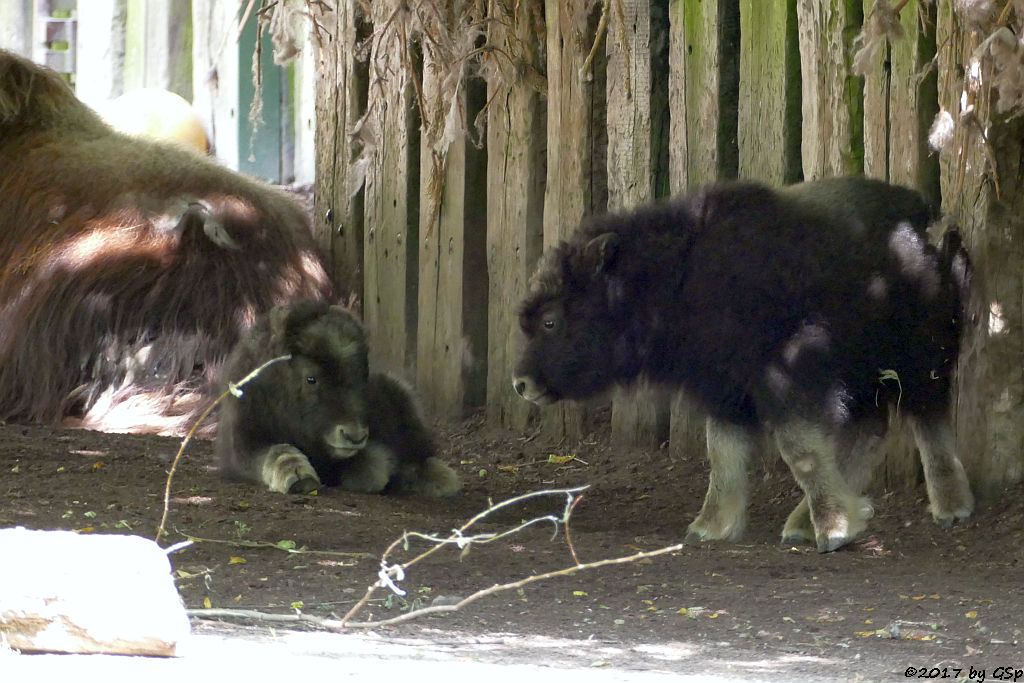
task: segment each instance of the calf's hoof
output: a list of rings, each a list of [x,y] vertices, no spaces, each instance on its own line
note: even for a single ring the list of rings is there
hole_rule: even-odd
[[[809,507],[805,497],[790,514],[783,528],[781,542],[786,545],[795,545],[816,542],[816,533],[810,515]]]
[[[933,518],[938,525],[945,528],[951,527],[955,523],[964,521],[973,513],[975,501],[973,495],[966,481],[950,486],[950,490],[943,493],[929,491],[930,507]]]
[[[460,490],[460,484],[458,476],[452,468],[436,457],[429,457],[422,464],[419,481],[415,483],[415,489],[422,495],[429,497],[448,497],[453,496]]]
[[[818,553],[824,553],[835,551],[853,541],[867,526],[867,521],[873,514],[873,508],[868,498],[851,496],[840,505],[817,511],[811,510],[811,518],[814,522],[816,542]]]
[[[741,537],[745,528],[745,516],[741,515],[735,516],[721,516],[713,517],[702,512],[688,527],[684,542],[689,543],[723,540],[735,541]]]
[[[310,493],[318,489],[321,485],[318,475],[304,454],[290,445],[282,444],[272,447],[265,458],[262,473],[262,479],[271,491],[282,493],[301,494]]]

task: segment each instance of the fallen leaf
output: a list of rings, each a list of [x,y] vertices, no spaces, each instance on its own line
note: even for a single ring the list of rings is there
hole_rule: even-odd
[[[229,560],[229,564],[242,564],[246,563],[246,559],[242,557],[232,556]]]
[[[573,595],[576,596],[588,596],[588,592],[580,590],[575,590],[577,591],[573,591]]]
[[[205,597],[203,603],[204,607],[208,609],[212,608],[212,603],[209,597]]]
[[[548,463],[553,464],[564,464],[570,462],[576,458],[572,455],[566,456],[561,456],[553,454],[549,454],[548,459]]]
[[[978,613],[975,609],[970,611],[966,612],[964,616],[969,619],[975,619],[978,617]]]

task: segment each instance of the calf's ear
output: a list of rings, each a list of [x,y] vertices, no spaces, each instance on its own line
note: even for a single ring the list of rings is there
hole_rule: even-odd
[[[584,248],[583,257],[583,262],[588,271],[596,275],[608,269],[613,261],[617,250],[618,234],[611,232],[606,232],[590,240]]]

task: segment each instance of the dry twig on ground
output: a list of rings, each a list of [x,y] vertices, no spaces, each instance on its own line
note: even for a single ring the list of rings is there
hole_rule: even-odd
[[[359,621],[353,620],[380,588],[387,588],[397,595],[405,595],[405,591],[397,584],[405,579],[407,569],[446,546],[454,546],[464,551],[473,544],[484,544],[508,537],[528,527],[547,522],[564,527],[568,538],[569,517],[587,485],[575,488],[535,491],[491,505],[446,536],[416,532],[407,532],[390,544],[381,557],[378,579],[341,619],[319,617],[302,613],[297,610],[295,614],[273,614],[252,610],[202,609],[188,610],[188,616],[202,618],[223,618],[282,623],[299,623],[337,631],[358,628],[372,628],[397,624],[427,615],[454,612],[486,596],[517,589],[533,583],[601,567],[624,564],[680,551],[684,545],[680,544],[618,557],[580,563],[573,550],[572,554],[575,564],[557,570],[531,575],[519,580],[480,589],[459,600],[408,611],[389,619]],[[561,515],[545,515],[528,520],[504,531],[468,534],[473,526],[496,511],[536,497],[564,494],[567,500]],[[432,542],[432,546],[405,563],[389,564],[389,557],[399,546],[406,547],[410,539],[420,539]]]

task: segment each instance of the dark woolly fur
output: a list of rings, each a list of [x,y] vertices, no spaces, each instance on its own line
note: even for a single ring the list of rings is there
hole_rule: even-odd
[[[616,384],[628,384],[643,375],[658,383],[686,389],[715,418],[729,423],[757,426],[796,417],[838,425],[879,415],[887,403],[899,403],[900,409],[925,418],[947,411],[961,332],[961,297],[968,271],[966,257],[954,233],[937,250],[927,244],[926,229],[933,215],[919,194],[908,189],[860,178],[842,178],[802,184],[779,190],[748,183],[713,185],[688,197],[622,214],[591,218],[568,240],[547,256],[519,313],[527,341],[516,375],[531,378],[544,394],[539,402],[590,397]],[[885,370],[896,371],[899,380],[881,378]]]
[[[228,352],[260,313],[297,298],[332,299],[334,291],[301,206],[267,184],[230,171],[193,151],[117,134],[79,101],[60,76],[8,52],[0,51],[0,418],[52,422],[70,417],[84,426],[112,431],[150,431],[180,435],[206,406],[209,391]]]
[[[420,490],[426,461],[436,456],[437,448],[410,391],[393,377],[368,371],[366,339],[362,327],[346,310],[319,302],[298,302],[286,308],[276,309],[259,321],[230,355],[224,369],[225,382],[237,382],[266,361],[287,354],[292,358],[269,365],[253,380],[241,387],[242,395],[222,402],[217,448],[222,473],[229,478],[264,484],[263,454],[280,443],[294,447],[306,457],[324,486],[346,485],[355,469],[365,466],[365,452],[375,452],[374,457],[383,457],[382,467],[389,474],[386,486],[372,489],[402,492]],[[370,435],[364,446],[351,457],[340,457],[324,438],[340,426],[349,434]]]

